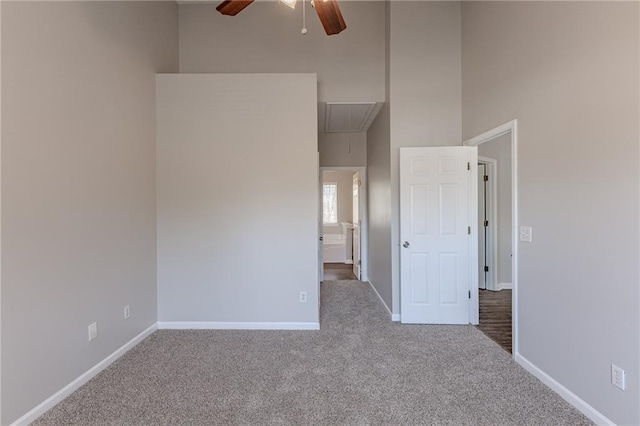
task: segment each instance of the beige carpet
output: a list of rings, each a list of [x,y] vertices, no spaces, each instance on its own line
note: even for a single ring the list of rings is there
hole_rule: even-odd
[[[592,423],[511,360],[509,354],[472,326],[412,326],[393,323],[368,284],[352,281],[324,282],[322,290],[321,331],[158,331],[40,419],[38,425],[374,425],[450,424],[455,425],[579,425]]]

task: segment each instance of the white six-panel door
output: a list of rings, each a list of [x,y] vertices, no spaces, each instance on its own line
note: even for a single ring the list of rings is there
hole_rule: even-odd
[[[400,249],[401,319],[402,323],[445,324],[468,324],[470,317],[470,291],[477,288],[477,207],[476,203],[477,151],[475,147],[458,147],[400,148]]]

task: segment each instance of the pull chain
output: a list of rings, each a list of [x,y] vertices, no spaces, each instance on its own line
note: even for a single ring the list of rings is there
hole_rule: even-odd
[[[306,27],[306,14],[305,5],[306,1],[304,0],[302,0],[302,7],[303,19],[303,23],[301,31],[302,36],[303,35],[307,34],[308,31]]]

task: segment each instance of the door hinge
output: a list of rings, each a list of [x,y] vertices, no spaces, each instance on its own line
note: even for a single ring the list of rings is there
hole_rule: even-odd
[[[468,294],[468,298],[471,299],[471,291],[469,290]]]
[[[471,228],[472,227],[468,226],[468,235],[472,234],[471,233]]]
[[[484,226],[487,227],[488,227],[489,223],[488,220],[485,220],[484,222]]]
[[[489,267],[488,266],[484,266],[484,271],[487,272],[489,271]]]
[[[467,170],[470,170],[470,162],[467,162]]]
[[[483,179],[486,183],[488,180],[488,175],[484,175]]]
[[[358,260],[358,265],[361,265],[361,260]]]

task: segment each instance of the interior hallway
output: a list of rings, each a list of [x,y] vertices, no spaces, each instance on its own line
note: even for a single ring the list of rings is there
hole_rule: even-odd
[[[356,280],[356,276],[353,272],[353,264],[331,263],[324,263],[324,281],[351,280]]]

